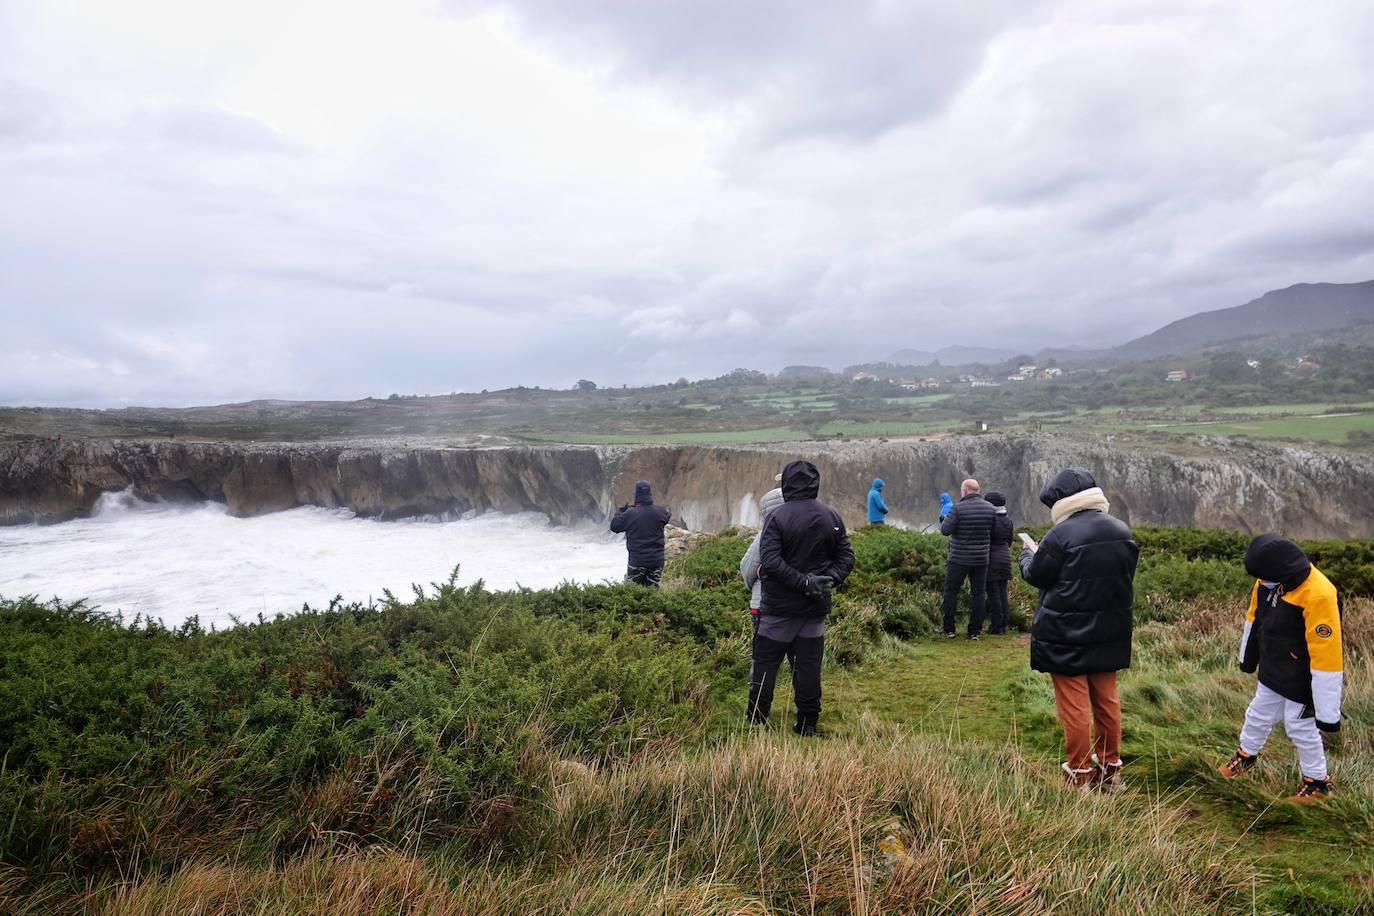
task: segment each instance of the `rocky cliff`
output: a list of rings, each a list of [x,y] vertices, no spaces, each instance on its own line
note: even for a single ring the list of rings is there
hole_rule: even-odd
[[[687,527],[701,531],[758,522],[757,501],[786,461],[800,456],[815,461],[823,474],[823,495],[854,525],[863,524],[866,495],[873,475],[885,478],[892,521],[918,527],[933,522],[940,490],[953,490],[969,475],[1006,494],[1014,517],[1029,524],[1049,521],[1037,498],[1043,480],[1066,465],[1086,466],[1098,476],[1117,514],[1131,522],[1284,531],[1298,537],[1374,537],[1374,458],[1216,441],[1201,456],[1183,459],[1155,452],[1125,450],[1101,440],[1069,441],[1049,436],[1010,437],[980,436],[931,442],[809,443],[741,448],[653,447],[442,448],[357,445],[274,445],[89,440],[57,443],[36,439],[0,446],[0,524],[60,521],[88,514],[101,493],[129,488],[148,498],[217,500],[238,516],[248,516],[304,505],[348,508],[362,515],[387,518],[489,511],[540,511],[559,524],[604,517],[629,496],[635,479],[647,479]]]

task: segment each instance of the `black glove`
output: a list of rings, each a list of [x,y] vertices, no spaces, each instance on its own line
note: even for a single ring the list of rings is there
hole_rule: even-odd
[[[1258,668],[1257,662],[1252,662],[1248,663],[1241,661],[1239,667],[1242,672],[1248,674],[1253,674]]]
[[[819,598],[823,597],[830,591],[833,586],[833,580],[827,576],[809,574],[805,577],[804,584],[804,589],[807,596],[814,598]]]
[[[1332,723],[1324,722],[1319,719],[1316,722],[1318,729],[1324,732],[1334,733],[1340,731],[1340,725],[1339,721]]]

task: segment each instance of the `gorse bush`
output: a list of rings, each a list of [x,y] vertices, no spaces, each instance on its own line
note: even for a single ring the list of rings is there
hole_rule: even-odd
[[[652,742],[701,736],[712,693],[739,675],[739,665],[673,624],[639,605],[646,590],[623,586],[598,589],[565,620],[540,607],[540,593],[495,594],[448,585],[408,603],[376,607],[346,606],[206,634],[192,624],[172,632],[156,625],[126,627],[86,609],[21,601],[0,603],[0,746],[7,748],[0,786],[4,860],[40,866],[113,863],[182,855],[186,844],[278,852],[304,848],[327,832],[402,843],[490,824],[493,800],[509,807],[531,796],[550,759],[569,758],[595,763],[637,752]],[[177,823],[149,810],[154,798],[177,814]]]
[[[712,539],[684,556],[674,558],[671,572],[674,578],[686,584],[705,588],[736,585],[740,580],[738,567],[751,540],[732,536],[721,536]]]
[[[1215,559],[1192,559],[1168,557],[1156,559],[1142,559],[1135,580],[1136,605],[1138,609],[1154,600],[1164,598],[1176,602],[1188,602],[1200,599],[1215,601],[1247,601],[1253,581],[1238,564]]]
[[[1235,569],[1239,577],[1247,579],[1243,567],[1245,551],[1253,536],[1227,530],[1153,527],[1143,526],[1134,529],[1134,536],[1141,549],[1141,573],[1149,573],[1155,567],[1166,564],[1177,566],[1179,561],[1206,561],[1195,567],[1205,579],[1213,580],[1191,595],[1181,590],[1170,593],[1176,599],[1215,594],[1214,588],[1221,585],[1216,579],[1223,567]],[[1308,556],[1337,586],[1343,594],[1352,597],[1374,597],[1374,540],[1325,540],[1297,541]],[[1175,585],[1183,586],[1183,580],[1171,573],[1164,573],[1164,577],[1172,577]]]

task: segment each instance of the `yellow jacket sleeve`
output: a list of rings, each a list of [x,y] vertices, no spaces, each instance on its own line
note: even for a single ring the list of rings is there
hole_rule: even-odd
[[[1255,627],[1258,602],[1259,581],[1257,579],[1251,591],[1249,606],[1245,618],[1239,652],[1239,660],[1241,671],[1252,674],[1257,668],[1259,659],[1259,635]]]
[[[1343,680],[1343,659],[1341,625],[1337,596],[1333,587],[1315,590],[1304,605],[1304,630],[1310,662],[1313,697],[1316,717],[1319,723],[1334,726],[1339,723]]]

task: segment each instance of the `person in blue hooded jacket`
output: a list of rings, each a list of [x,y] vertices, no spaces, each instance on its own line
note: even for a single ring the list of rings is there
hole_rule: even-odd
[[[885,516],[889,511],[882,494],[886,483],[880,478],[875,478],[870,489],[867,502],[868,512],[868,520],[871,525],[878,525],[885,524]]]

